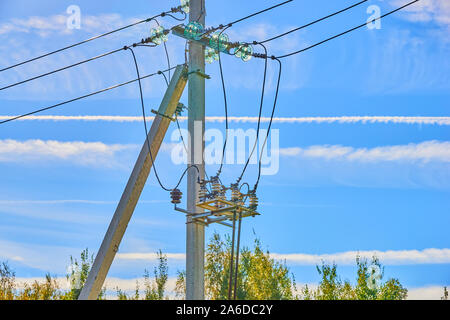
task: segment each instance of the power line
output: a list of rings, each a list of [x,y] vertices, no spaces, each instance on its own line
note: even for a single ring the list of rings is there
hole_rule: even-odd
[[[308,50],[320,45],[337,38],[342,36],[346,34],[361,28],[365,26],[369,23],[372,23],[383,18],[403,9],[421,0],[415,0],[413,1],[408,3],[377,18],[373,19],[369,22],[364,23],[360,25],[348,30],[329,38],[319,42],[315,44],[300,50],[291,53],[276,57],[276,58],[280,59],[294,55]]]
[[[260,104],[258,119],[257,126],[257,130],[255,142],[252,150],[247,160],[240,176],[237,181],[238,185],[242,179],[249,164],[251,158],[256,148],[257,144],[259,140],[259,133],[261,122],[262,113],[264,98],[265,92],[265,88],[267,72],[267,66],[268,62],[267,55],[267,48],[261,43],[258,44],[261,45],[265,51],[266,58],[265,59],[264,73],[263,80],[262,90]]]
[[[222,153],[221,163],[218,171],[216,176],[220,177],[221,171],[222,171],[225,153],[228,137],[228,108],[226,92],[223,73],[221,59],[221,52],[222,51],[218,50],[219,62],[220,72],[223,90],[225,107],[225,111],[226,135]],[[248,19],[255,16],[266,12],[286,4],[294,0],[288,0],[268,8],[259,11],[236,20],[225,25],[220,25],[219,27],[213,28],[203,34],[204,35],[217,30],[222,30],[219,35],[218,40],[221,36],[228,28],[230,28],[235,24]],[[263,95],[264,93],[264,87],[263,89]],[[239,180],[243,177],[241,176]],[[262,102],[261,107],[262,109]]]
[[[267,132],[263,145],[261,149],[260,157],[259,162],[258,176],[253,191],[256,192],[260,179],[261,175],[262,159],[262,155],[267,142],[268,137],[270,133],[271,128],[274,115],[276,108],[281,79],[282,71],[282,62],[278,58],[274,58],[272,59],[278,61],[279,65],[279,72],[276,89],[274,103]]]
[[[229,126],[228,121],[228,106],[226,90],[222,65],[221,57],[221,53],[222,52],[218,51],[218,55],[219,67],[224,98],[225,118],[225,139],[222,152],[221,164],[217,173],[217,177],[221,178],[220,177],[224,162],[224,160],[226,148],[228,141],[228,130]],[[222,30],[219,35],[218,40],[221,36],[227,29],[231,27],[232,26],[228,26]],[[220,39],[219,41],[218,45],[220,48]]]
[[[169,11],[164,12],[154,16],[128,25],[112,31],[99,35],[93,37],[83,41],[76,43],[54,51],[24,61],[2,69],[0,69],[0,73],[10,69],[32,62],[43,58],[78,46],[92,41],[118,32],[135,26],[144,23],[149,22],[156,18],[160,17],[169,16],[179,21],[185,20],[186,14],[182,11],[181,11],[181,7],[176,7],[178,8],[173,8]],[[175,12],[182,12],[184,15],[184,19],[180,20],[169,13],[177,13]]]
[[[255,16],[266,12],[281,6],[293,1],[294,0],[289,0],[284,2],[283,2],[268,8],[259,11],[236,20],[226,24],[225,25],[221,24],[217,27],[214,27],[209,29],[204,33],[201,35],[203,36],[207,35],[209,33],[226,28],[232,27],[233,25],[250,18]]]
[[[36,110],[28,113],[13,117],[9,119],[0,122],[0,125],[9,122],[32,115],[38,113],[52,109],[73,102],[99,94],[108,91],[142,80],[156,75],[160,72],[168,72],[169,70],[167,69],[163,71],[154,72],[156,73],[149,74],[140,78],[132,80],[119,84],[100,90],[69,100],[60,103],[47,107]],[[171,67],[172,70],[177,67]]]
[[[229,25],[233,25],[240,22],[248,19],[255,16],[266,12],[276,8],[284,5],[288,3],[293,1],[294,0],[290,0],[283,2],[268,8],[262,10],[249,15],[234,21],[228,24]]]
[[[369,0],[364,0],[359,2],[348,7],[333,13],[304,25],[279,35],[260,42],[259,43],[261,44],[272,41],[279,38],[283,37],[289,34],[300,30],[313,25],[317,23],[325,20],[344,12],[347,11],[368,1]]]
[[[195,165],[191,165],[186,168],[179,179],[179,180],[175,187],[171,189],[164,186],[161,181],[158,174],[152,153],[150,143],[148,137],[148,132],[146,120],[145,109],[143,94],[142,86],[141,81],[139,69],[136,57],[133,48],[128,48],[132,54],[134,61],[138,78],[139,89],[143,120],[145,132],[146,139],[146,143],[148,148],[150,157],[153,167],[155,175],[157,179],[158,183],[162,189],[169,192],[174,190],[178,188],[187,172],[190,168],[195,167],[200,175],[200,169]]]
[[[128,46],[124,46],[124,47],[102,54],[82,61],[75,63],[71,65],[60,68],[31,78],[8,85],[4,87],[0,88],[0,91],[7,89],[39,79],[50,75],[56,73],[90,62],[116,53],[123,50],[127,50]],[[134,47],[138,46],[155,47],[158,45],[146,45],[150,38],[146,39],[142,39],[141,42],[130,45]],[[168,63],[168,71],[171,70],[169,57],[166,45],[164,41],[164,46],[167,59]],[[154,19],[157,23],[159,25],[158,20]],[[170,71],[169,72],[169,80],[170,78]]]
[[[111,55],[118,52],[126,49],[126,47],[125,47],[118,49],[99,55],[68,66],[45,73],[19,82],[0,88],[0,91],[14,87],[31,81],[39,79],[43,77],[69,69],[86,63],[92,61]]]

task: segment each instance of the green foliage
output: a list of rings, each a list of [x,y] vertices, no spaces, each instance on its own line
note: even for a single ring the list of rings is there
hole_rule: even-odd
[[[5,262],[4,262],[0,264],[0,300],[13,300],[15,296],[16,289],[15,278],[15,273],[10,269],[9,265]]]
[[[378,258],[373,257],[369,266],[368,261],[357,256],[356,260],[357,270],[355,286],[347,280],[343,282],[338,274],[336,264],[330,265],[324,263],[316,268],[321,278],[318,287],[314,289],[306,285],[300,289],[298,296],[295,279],[284,262],[277,261],[271,258],[269,251],[263,251],[260,240],[255,240],[253,249],[243,248],[240,256],[238,273],[237,300],[281,300],[285,299],[324,300],[404,300],[407,296],[407,289],[403,287],[398,279],[389,279],[383,283],[384,270]],[[15,274],[6,262],[0,264],[0,300],[73,300],[77,299],[87,279],[94,260],[87,250],[82,250],[79,261],[70,256],[70,268],[66,277],[70,284],[70,290],[66,291],[61,290],[55,278],[47,274],[43,282],[34,281],[30,284],[23,284],[20,291],[16,282]],[[218,300],[224,300],[228,299],[229,270],[231,251],[231,242],[229,237],[222,239],[219,234],[215,233],[208,244],[206,252],[205,275],[205,293],[207,299]],[[154,268],[152,280],[149,272],[145,269],[143,291],[140,290],[140,285],[137,280],[134,293],[130,295],[116,287],[117,299],[122,300],[160,300],[167,299],[166,293],[168,278],[168,264],[167,257],[161,250],[157,252],[158,260],[158,266]],[[179,271],[175,289],[176,298],[183,299],[186,293],[185,279],[186,275],[184,271]],[[443,301],[448,299],[447,287],[444,287]],[[105,299],[106,288],[102,289],[99,299]]]
[[[157,252],[158,260],[158,266],[154,268],[154,280],[151,279],[148,270],[145,270],[144,275],[144,293],[143,300],[162,300],[166,299],[165,293],[167,285],[168,277],[168,263],[167,256],[163,254],[161,250]],[[117,296],[119,300],[141,300],[139,281],[136,281],[136,288],[133,296],[128,296],[125,292],[118,288],[116,288]]]
[[[81,290],[85,284],[92,266],[94,262],[94,255],[89,256],[89,251],[87,248],[81,252],[80,257],[80,261],[70,256],[70,264],[68,273],[66,274],[66,278],[70,284],[70,290],[64,296],[64,300],[77,300],[81,292]],[[107,288],[103,288],[99,295],[99,300],[103,300],[105,295],[106,289]]]
[[[59,300],[63,299],[64,295],[63,291],[60,289],[56,279],[52,278],[50,274],[46,274],[44,282],[35,281],[31,284],[25,283],[22,290],[17,289],[18,286],[16,282],[15,274],[6,262],[0,263],[0,300]]]
[[[281,300],[294,298],[295,286],[295,281],[293,277],[289,275],[289,270],[286,265],[271,258],[269,252],[264,252],[259,240],[255,240],[253,251],[248,248],[243,248],[240,258],[238,272],[237,299],[242,300]],[[208,299],[217,300],[222,300],[227,299],[230,273],[231,241],[229,237],[224,240],[222,240],[219,234],[215,233],[212,237],[208,245],[206,252],[205,277],[205,294]]]
[[[24,285],[24,288],[16,297],[17,300],[63,300],[64,294],[60,289],[56,279],[52,278],[49,273],[45,275],[45,281],[41,283],[35,280],[31,285],[27,284]]]
[[[175,295],[178,300],[182,300],[185,299],[186,295],[186,282],[185,278],[186,276],[186,272],[184,271],[177,271],[177,279],[175,289]]]
[[[317,271],[322,278],[317,289],[311,290],[307,287],[302,289],[302,298],[308,300],[312,299],[323,300],[402,300],[407,298],[407,289],[402,286],[398,279],[390,279],[384,283],[381,281],[384,276],[384,270],[378,258],[373,256],[370,267],[367,260],[357,256],[356,260],[357,268],[356,286],[352,286],[349,281],[342,281],[337,273],[337,267],[334,263],[332,266],[322,263],[321,267],[317,266]],[[377,270],[382,271],[377,274]]]
[[[444,287],[444,294],[441,298],[441,300],[448,300],[448,292],[447,287]]]

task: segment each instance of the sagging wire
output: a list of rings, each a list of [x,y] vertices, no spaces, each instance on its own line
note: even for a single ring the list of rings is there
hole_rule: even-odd
[[[225,116],[225,139],[223,148],[222,153],[221,163],[218,171],[216,175],[219,179],[223,168],[225,153],[228,140],[228,132],[229,128],[228,117],[228,106],[226,90],[222,65],[221,59],[220,42],[221,36],[227,29],[231,27],[231,25],[222,30],[219,35],[218,38],[218,49],[220,50],[217,50],[219,59],[218,58],[219,63],[219,67],[222,85],[223,91],[224,100]]]
[[[254,42],[253,44],[258,44],[263,47],[266,56],[264,60],[265,60],[264,72],[262,90],[261,96],[259,113],[257,125],[256,139],[251,152],[247,160],[240,176],[237,181],[238,185],[239,184],[243,177],[255,150],[258,142],[259,141],[259,137],[262,113],[263,106],[265,93],[266,80],[267,72],[268,61],[267,54],[267,48],[261,43]]]
[[[274,115],[276,109],[279,91],[281,79],[282,71],[282,64],[281,60],[276,57],[272,56],[271,58],[272,60],[276,60],[279,64],[279,71],[276,89],[273,108],[272,111],[268,127],[267,133],[262,146],[259,160],[258,169],[258,176],[253,190],[255,193],[258,187],[261,175],[262,161],[262,157],[267,141],[268,137],[270,133]]]
[[[21,62],[4,68],[0,69],[0,72],[2,72],[43,58],[78,46],[92,41],[115,33],[126,29],[140,24],[149,22],[156,18],[160,17],[169,16],[175,20],[182,21],[186,20],[187,15],[182,9],[182,5],[177,7],[173,8],[169,11],[163,12],[150,18],[145,19],[117,29],[105,33],[100,35],[95,36],[83,41],[53,51]],[[176,13],[181,11],[185,17],[183,19],[175,17],[170,13]]]
[[[178,188],[182,181],[188,170],[194,167],[197,171],[200,178],[200,172],[199,168],[195,165],[190,165],[185,169],[180,178],[178,182],[174,188],[168,188],[163,185],[159,177],[154,160],[151,149],[150,143],[148,137],[148,132],[145,111],[145,107],[143,95],[142,85],[140,80],[139,81],[140,99],[141,103],[143,120],[146,137],[146,141],[149,152],[150,157],[152,164],[158,183],[162,189],[168,192],[174,191]],[[133,49],[129,47],[127,48],[132,54],[135,65],[137,75],[139,80],[140,78],[140,74],[136,56]]]

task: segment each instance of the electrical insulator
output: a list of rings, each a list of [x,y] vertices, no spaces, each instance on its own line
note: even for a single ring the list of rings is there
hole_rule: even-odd
[[[184,34],[187,37],[196,40],[200,40],[202,36],[204,29],[203,25],[199,23],[194,21],[195,22],[191,22],[185,27]]]
[[[199,200],[200,202],[204,202],[206,201],[208,190],[207,192],[206,184],[204,183],[202,183],[200,187],[199,194]]]
[[[168,41],[168,37],[163,27],[161,26],[157,26],[159,27],[153,28],[151,29],[150,36],[151,42],[152,42],[157,45],[159,45],[163,42],[167,42]]]
[[[227,51],[228,48],[229,38],[227,34],[216,32],[217,33],[212,34],[209,43],[211,47],[212,48],[223,52]]]
[[[253,47],[249,44],[242,44],[235,50],[234,55],[239,58],[240,58],[245,62],[249,61],[252,57],[254,50],[253,52]]]
[[[259,201],[258,198],[254,192],[252,192],[249,196],[250,201],[249,206],[249,208],[252,210],[256,210],[258,206]]]
[[[210,64],[214,62],[215,61],[219,60],[219,56],[216,50],[208,47],[208,48],[205,49],[205,59],[206,63]]]
[[[176,204],[177,204],[181,203],[182,196],[182,192],[178,189],[173,189],[170,193],[171,199],[172,199],[171,203]]]
[[[179,103],[176,108],[175,115],[177,116],[181,116],[182,113],[184,108],[186,107],[181,103]]]
[[[187,14],[190,12],[190,6],[189,8],[190,0],[181,0],[181,10]]]
[[[212,178],[211,176],[211,184],[212,192],[214,195],[215,196],[220,192],[221,188],[221,184],[219,182],[219,178],[217,176],[213,176]]]
[[[235,184],[231,184],[231,200],[234,202],[238,202],[241,198],[241,194],[239,190],[238,189],[238,185],[237,183]]]

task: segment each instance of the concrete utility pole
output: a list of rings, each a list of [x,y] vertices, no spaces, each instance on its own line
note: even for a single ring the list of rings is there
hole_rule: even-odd
[[[191,165],[195,164],[199,168],[200,174],[200,179],[204,179],[204,163],[203,159],[205,120],[205,78],[197,73],[193,73],[189,75],[188,90],[188,103],[189,107],[188,120],[188,130],[190,135],[188,161]],[[204,300],[204,262],[205,234],[204,225],[197,222],[193,222],[191,217],[187,217],[186,250],[186,300]],[[197,182],[198,180],[198,170],[190,169],[187,176],[187,210],[190,212],[201,212],[197,206],[199,186]],[[191,41],[189,45],[189,65],[190,71],[198,71],[205,73],[205,64],[204,49],[202,45],[195,42]],[[190,14],[189,18],[190,22],[196,21],[205,26],[205,0],[190,0]]]
[[[85,284],[79,296],[78,300],[96,300],[103,287],[104,282],[133,213],[152,167],[161,145],[170,123],[170,118],[174,114],[186,84],[187,83],[186,70],[184,65],[180,65],[176,69],[159,109],[148,134],[148,143],[145,141],[121,198],[102,243]],[[149,144],[152,152],[151,157],[149,151]]]

